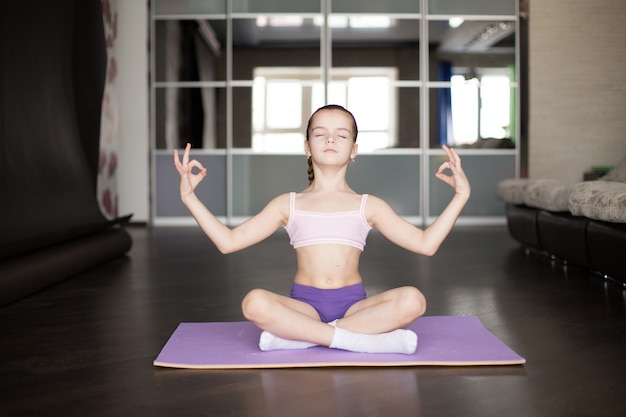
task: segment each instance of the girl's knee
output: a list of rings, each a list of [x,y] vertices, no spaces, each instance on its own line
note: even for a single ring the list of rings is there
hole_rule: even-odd
[[[426,310],[426,300],[424,296],[417,288],[408,286],[400,288],[400,293],[397,300],[398,304],[398,310],[408,324],[424,314]]]
[[[263,320],[264,315],[270,310],[271,296],[268,291],[260,289],[254,289],[247,294],[242,301],[242,313],[246,319],[257,323]]]

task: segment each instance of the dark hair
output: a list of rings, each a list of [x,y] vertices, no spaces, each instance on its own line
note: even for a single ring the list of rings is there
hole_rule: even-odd
[[[306,140],[309,141],[309,136],[311,124],[314,117],[317,113],[323,110],[337,110],[342,111],[348,115],[349,115],[352,120],[352,130],[354,135],[353,139],[356,143],[358,131],[356,120],[353,114],[347,109],[340,105],[333,104],[329,104],[319,108],[314,112],[312,114],[309,119],[306,130]],[[308,169],[307,171],[308,175],[309,184],[313,183],[314,177],[314,172],[311,157],[307,157]]]

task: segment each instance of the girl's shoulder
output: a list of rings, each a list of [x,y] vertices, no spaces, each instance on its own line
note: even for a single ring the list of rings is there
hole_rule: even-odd
[[[280,213],[281,217],[288,217],[289,213],[290,201],[290,193],[284,193],[275,197],[271,200],[269,202],[266,206],[264,210],[271,211],[275,211]]]
[[[286,205],[287,207],[288,208],[292,193],[295,196],[296,193],[289,192],[278,195],[271,200],[269,204],[271,204],[278,207],[282,207]]]
[[[378,220],[382,217],[395,215],[395,212],[391,206],[383,199],[379,197],[374,195],[368,194],[367,200],[365,208],[365,212],[366,218],[369,224],[375,226],[378,222]]]
[[[367,194],[367,206],[365,207],[369,207],[374,209],[378,209],[382,207],[388,207],[388,205],[386,201],[379,197],[375,195],[369,194]]]

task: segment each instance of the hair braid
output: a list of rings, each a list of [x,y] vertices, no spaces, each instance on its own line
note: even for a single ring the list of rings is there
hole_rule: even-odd
[[[312,161],[312,159],[310,156],[307,158],[308,168],[307,173],[308,175],[309,185],[312,184],[312,183],[314,179],[314,173]]]

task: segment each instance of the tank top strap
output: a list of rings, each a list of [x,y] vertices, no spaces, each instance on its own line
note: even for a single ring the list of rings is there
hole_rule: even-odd
[[[294,192],[290,192],[290,216],[295,210],[295,201],[296,193]]]
[[[362,196],[361,203],[359,208],[359,212],[362,214],[366,213],[365,212],[365,208],[368,195],[369,194],[363,194]]]

